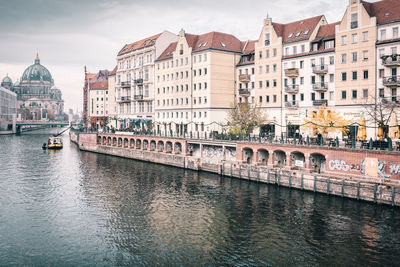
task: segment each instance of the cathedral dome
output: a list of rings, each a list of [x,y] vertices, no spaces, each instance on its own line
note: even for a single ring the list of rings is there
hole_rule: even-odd
[[[50,73],[47,68],[46,68],[40,64],[40,60],[37,54],[35,61],[35,64],[32,65],[27,68],[24,72],[21,79],[21,82],[32,81],[42,81],[53,82],[52,77]]]
[[[9,86],[9,87],[13,85],[13,83],[10,77],[8,77],[8,75],[4,78],[3,79],[1,83],[1,86]]]

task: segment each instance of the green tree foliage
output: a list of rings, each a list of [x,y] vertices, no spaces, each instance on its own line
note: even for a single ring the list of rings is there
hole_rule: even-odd
[[[243,135],[252,133],[255,128],[258,127],[266,121],[265,117],[262,112],[260,108],[256,106],[252,106],[247,102],[239,103],[232,107],[228,113],[228,118],[229,128],[228,133],[234,135],[242,134]]]

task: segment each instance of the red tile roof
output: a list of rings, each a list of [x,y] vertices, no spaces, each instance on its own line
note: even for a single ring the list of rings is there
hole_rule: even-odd
[[[87,73],[86,76],[87,79],[91,79],[95,77],[97,74],[95,73]]]
[[[290,43],[309,39],[311,34],[314,30],[320,21],[324,16],[318,16],[285,24],[272,23],[277,35],[283,38],[283,43]],[[307,32],[307,34],[304,33]]]
[[[243,54],[248,54],[254,51],[255,49],[255,43],[258,41],[254,40],[250,40],[245,42],[243,43],[245,43],[242,49]]]
[[[120,51],[118,54],[118,56],[134,51],[144,47],[148,47],[154,45],[155,41],[158,39],[161,34],[162,33],[155,35],[141,40],[130,44],[126,44]]]
[[[315,39],[317,40],[326,39],[330,39],[335,38],[335,31],[336,25],[340,24],[340,22],[336,22],[334,23],[323,25],[321,26],[317,34]]]
[[[161,60],[171,58],[173,57],[173,54],[172,53],[176,50],[177,42],[173,42],[175,43],[171,43],[162,54],[161,54],[157,60]]]
[[[115,75],[117,70],[117,66],[118,68],[117,64],[112,71],[113,72],[109,73],[109,77],[111,75]]]
[[[204,34],[200,35],[196,35],[190,34],[185,33],[185,37],[189,46],[192,48],[192,52],[201,51],[209,49],[213,49],[222,50],[241,53],[242,42],[234,36],[230,34],[223,33],[217,32],[211,32]],[[172,52],[176,50],[177,41],[170,45],[160,56],[157,60],[161,60],[173,57],[172,56]]]
[[[90,82],[89,85],[90,90],[107,90],[108,88],[108,81],[101,81],[99,82]]]
[[[361,2],[369,15],[372,17],[376,17],[377,19],[377,24],[385,24],[393,22],[397,22],[400,21],[400,1],[398,0],[381,0],[381,1],[370,3],[371,2],[361,1]]]

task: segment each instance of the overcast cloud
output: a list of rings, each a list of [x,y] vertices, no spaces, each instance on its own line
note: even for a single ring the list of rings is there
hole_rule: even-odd
[[[166,1],[158,0],[42,0],[0,0],[0,31],[1,35],[0,48],[0,79],[8,73],[13,80],[19,79],[27,66],[32,65],[38,48],[42,65],[46,66],[52,74],[56,85],[62,90],[66,109],[70,108],[82,110],[82,92],[85,64],[90,72],[106,69],[112,70],[116,63],[116,55],[123,45],[166,30],[176,33],[182,28],[188,33],[199,34],[214,31],[219,31],[233,34],[243,40],[258,38],[264,18],[269,14],[275,22],[284,23],[323,14],[327,17],[329,23],[341,20],[349,0],[288,0],[284,1],[268,0],[245,1],[239,0],[205,0],[201,1],[173,0]]]

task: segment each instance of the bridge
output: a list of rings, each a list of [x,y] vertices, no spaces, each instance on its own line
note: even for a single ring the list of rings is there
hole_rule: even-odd
[[[36,130],[50,127],[61,126],[69,126],[69,122],[67,121],[45,121],[31,120],[27,120],[25,121],[17,121],[16,124],[16,133],[18,133],[18,134],[23,132]]]

